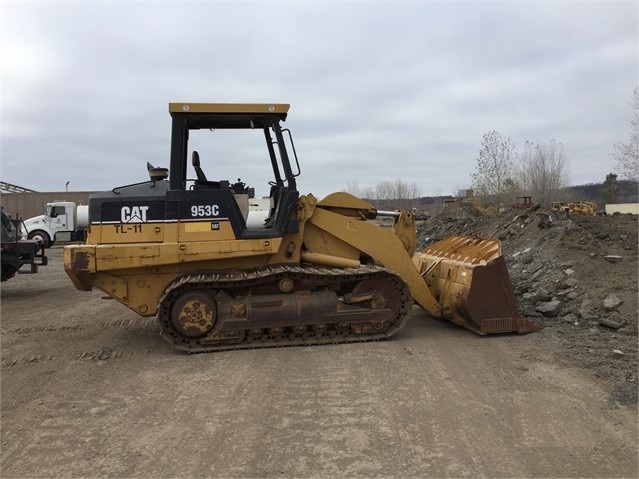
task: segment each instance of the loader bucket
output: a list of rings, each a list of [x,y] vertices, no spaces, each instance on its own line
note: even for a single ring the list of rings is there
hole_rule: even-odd
[[[440,306],[440,314],[436,314],[481,335],[512,332],[525,333],[537,331],[541,328],[523,317],[519,312],[504,258],[501,254],[501,243],[497,240],[463,236],[454,236],[433,244],[414,256],[413,260],[428,287]]]

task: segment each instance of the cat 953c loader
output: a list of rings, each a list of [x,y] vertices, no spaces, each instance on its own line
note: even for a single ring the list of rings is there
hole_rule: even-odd
[[[227,104],[171,103],[172,131],[169,169],[149,166],[150,180],[94,194],[89,199],[89,225],[86,244],[64,247],[64,268],[77,289],[90,291],[94,286],[142,316],[158,316],[162,335],[178,349],[194,352],[260,347],[355,342],[388,338],[401,330],[408,318],[414,301],[436,317],[447,319],[480,334],[535,331],[539,328],[520,316],[498,240],[453,236],[415,254],[415,218],[411,211],[381,212],[367,202],[345,193],[334,193],[319,201],[312,195],[299,195],[295,182],[300,170],[290,130],[282,128],[290,106],[286,104]],[[270,208],[259,223],[248,221],[251,189],[243,183],[209,178],[201,166],[199,153],[189,148],[189,135],[195,130],[211,130],[221,136],[226,129],[246,130],[244,134],[263,134],[273,175],[270,184]],[[394,216],[393,228],[382,227],[372,220],[382,215]],[[228,162],[241,166],[241,158],[224,158]]]

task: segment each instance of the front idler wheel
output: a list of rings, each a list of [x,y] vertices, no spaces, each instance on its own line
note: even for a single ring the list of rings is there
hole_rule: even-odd
[[[206,336],[213,328],[216,321],[217,313],[216,302],[210,294],[204,291],[188,291],[183,293],[174,300],[171,310],[170,322],[172,327],[178,335],[190,339],[197,339]]]

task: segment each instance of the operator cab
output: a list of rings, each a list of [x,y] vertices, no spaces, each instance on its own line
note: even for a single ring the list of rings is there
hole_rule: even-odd
[[[297,232],[297,221],[290,219],[299,195],[295,179],[300,173],[299,165],[289,129],[282,129],[280,123],[286,120],[289,104],[227,104],[171,103],[168,108],[172,118],[172,133],[169,184],[169,196],[196,206],[204,200],[220,206],[231,223],[237,239],[279,237],[288,232]],[[203,170],[199,152],[194,150],[189,154],[189,136],[193,130],[262,130],[273,174],[269,195],[271,209],[265,222],[259,225],[247,225],[249,202],[254,196],[255,189],[247,187],[239,178],[234,184],[225,179],[212,178]],[[196,178],[188,178],[187,167],[190,162]],[[292,167],[287,145],[291,146],[295,167]]]
[[[281,128],[280,123],[286,119],[289,104],[201,104],[173,103],[168,107],[172,118],[171,152],[169,169],[146,164],[150,180],[114,188],[110,191],[95,193],[89,198],[89,221],[97,244],[165,241],[165,226],[168,237],[175,238],[174,234],[168,225],[177,225],[177,242],[196,242],[213,240],[278,238],[288,233],[297,233],[300,228],[293,212],[299,196],[295,179],[299,174],[299,167],[290,131]],[[208,131],[225,130],[243,130],[240,141],[244,142],[244,135],[263,134],[273,175],[268,184],[270,188],[269,198],[253,200],[255,188],[249,187],[239,178],[233,183],[227,179],[215,178],[203,168],[195,139],[189,146],[189,135],[199,129],[208,138]],[[296,171],[291,166],[287,145],[291,147]],[[251,210],[260,213],[251,215]]]

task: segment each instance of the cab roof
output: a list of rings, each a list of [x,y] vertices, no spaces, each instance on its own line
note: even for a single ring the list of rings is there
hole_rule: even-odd
[[[169,112],[173,118],[180,117],[187,120],[188,129],[243,128],[264,128],[271,121],[274,115],[279,121],[285,121],[290,105],[286,104],[267,103],[261,104],[229,103],[169,103]]]

